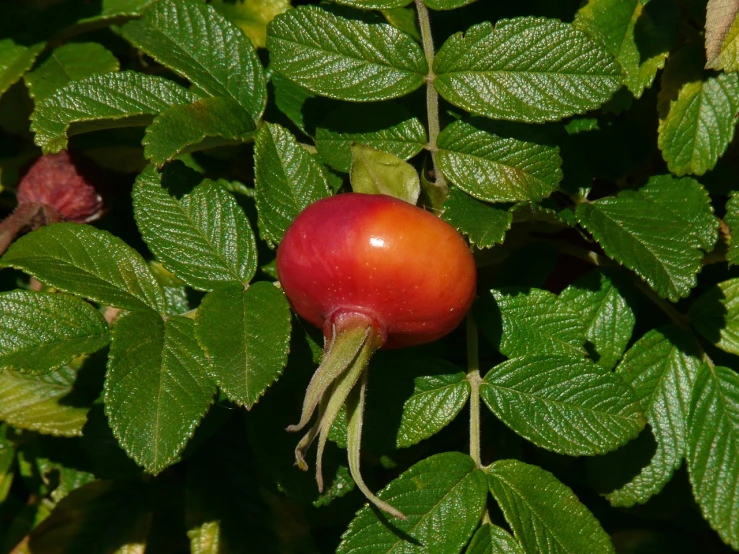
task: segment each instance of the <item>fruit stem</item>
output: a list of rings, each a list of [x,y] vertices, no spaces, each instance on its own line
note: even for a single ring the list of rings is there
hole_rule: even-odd
[[[470,384],[470,455],[478,467],[482,467],[481,460],[481,453],[480,438],[481,434],[480,419],[480,395],[479,388],[481,380],[479,369],[478,334],[477,327],[471,312],[469,312],[466,319],[467,325],[467,354],[468,362],[467,379]]]
[[[402,520],[408,519],[404,514],[372,493],[362,478],[360,469],[361,449],[361,440],[368,374],[363,372],[360,385],[355,387],[348,401],[347,408],[348,423],[347,428],[347,445],[350,474],[360,490],[370,502],[382,510]]]
[[[429,69],[426,79],[427,91],[427,119],[429,138],[427,148],[431,153],[434,170],[434,186],[442,190],[445,197],[448,187],[444,177],[438,166],[436,158],[437,148],[437,140],[440,130],[439,107],[439,97],[434,85],[435,75],[433,71],[433,65],[435,53],[428,9],[422,0],[415,0],[424,51]]]
[[[19,205],[13,213],[4,220],[0,222],[0,256],[4,253],[17,236],[26,228],[31,228],[34,221],[42,210],[42,205],[32,203]]]

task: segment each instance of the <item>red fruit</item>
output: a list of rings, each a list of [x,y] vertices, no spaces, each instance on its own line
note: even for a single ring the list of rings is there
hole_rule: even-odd
[[[431,213],[389,196],[351,193],[335,196],[314,203],[300,214],[286,233],[277,253],[277,269],[281,285],[296,312],[330,336],[331,326],[339,315],[351,313],[363,314],[374,322],[386,349],[431,342],[447,334],[461,322],[473,299],[476,282],[476,271],[473,258],[466,243],[452,227]]]
[[[363,482],[359,468],[365,394],[368,382],[366,368],[373,352],[379,347],[392,348],[422,344],[435,340],[450,332],[461,322],[473,299],[476,283],[475,264],[466,243],[452,227],[428,212],[389,196],[357,194],[343,194],[316,202],[302,212],[287,231],[277,252],[277,269],[282,287],[296,312],[316,326],[323,328],[326,341],[323,360],[308,386],[299,423],[287,429],[293,432],[304,428],[317,410],[318,419],[298,444],[295,453],[297,465],[307,470],[304,454],[314,440],[318,439],[316,479],[322,490],[321,459],[331,426],[343,405],[347,405],[347,443],[350,472],[359,488],[376,506],[397,517],[405,518],[398,510],[376,497]]]
[[[34,163],[18,185],[17,198],[19,205],[28,204],[39,204],[53,208],[66,220],[82,223],[93,221],[102,215],[103,207],[103,198],[89,180],[89,176],[81,171],[79,161],[73,159],[66,150],[56,154],[43,156]]]

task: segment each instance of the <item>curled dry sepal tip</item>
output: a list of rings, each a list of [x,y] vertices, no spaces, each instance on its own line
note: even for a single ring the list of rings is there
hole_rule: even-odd
[[[17,192],[18,207],[12,214],[0,223],[0,253],[1,255],[18,235],[45,225],[62,221],[88,223],[101,217],[104,211],[104,202],[100,190],[101,177],[92,165],[67,151],[62,151],[56,154],[42,156],[35,161],[21,180]]]

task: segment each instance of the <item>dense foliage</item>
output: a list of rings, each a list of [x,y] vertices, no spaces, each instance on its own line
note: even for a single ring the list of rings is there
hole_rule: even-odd
[[[739,0],[347,0],[291,6],[288,0],[11,0],[0,2],[0,216],[0,442],[0,553],[309,553],[556,554],[718,553],[739,550],[739,274],[739,195],[739,151],[732,141],[739,112]],[[325,490],[319,493],[312,475],[293,466],[297,437],[284,429],[298,420],[303,394],[322,353],[322,333],[294,315],[277,281],[274,254],[293,218],[315,200],[350,190],[389,194],[425,207],[457,228],[471,244],[478,270],[478,292],[466,324],[434,344],[377,353],[369,367],[362,453],[363,477],[380,498],[408,516],[404,521],[368,506],[347,469],[347,415],[340,412],[330,431],[324,462]]]

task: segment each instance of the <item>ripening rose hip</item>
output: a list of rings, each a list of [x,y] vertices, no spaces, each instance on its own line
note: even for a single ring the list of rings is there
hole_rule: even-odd
[[[103,214],[103,199],[96,187],[90,181],[90,177],[81,170],[81,161],[73,158],[69,151],[62,151],[56,154],[45,155],[37,159],[19,183],[17,197],[19,205],[30,204],[40,204],[54,209],[67,221],[86,223],[96,220]]]
[[[347,438],[350,472],[361,491],[377,506],[398,518],[404,515],[376,497],[363,483],[359,469],[360,442],[367,377],[366,367],[376,348],[397,348],[431,342],[449,333],[462,321],[473,300],[476,284],[476,268],[467,244],[453,228],[431,213],[389,196],[351,193],[331,197],[312,204],[297,217],[285,235],[277,253],[277,270],[281,285],[294,309],[299,315],[324,331],[325,343],[324,356],[306,391],[300,422],[287,430],[294,431],[304,428],[318,408],[318,420],[295,448],[297,464],[306,470],[304,454],[315,438],[319,438],[316,474],[318,485],[322,489],[321,460],[329,430],[342,405],[347,402],[348,423]]]
[[[369,317],[376,326],[385,347],[392,348],[431,342],[449,333],[461,322],[473,299],[476,281],[476,269],[469,248],[454,228],[431,213],[389,196],[352,193],[331,197],[312,204],[298,216],[284,237],[277,254],[277,270],[282,286],[296,313],[323,330],[338,317],[347,313],[358,313]]]
[[[0,223],[0,255],[4,252],[15,238],[21,234],[45,225],[62,221],[71,221],[81,223],[88,223],[101,217],[104,211],[104,202],[99,190],[103,180],[99,170],[78,156],[62,151],[56,154],[45,155],[37,159],[22,178],[18,186],[17,195],[18,206],[14,212]]]

